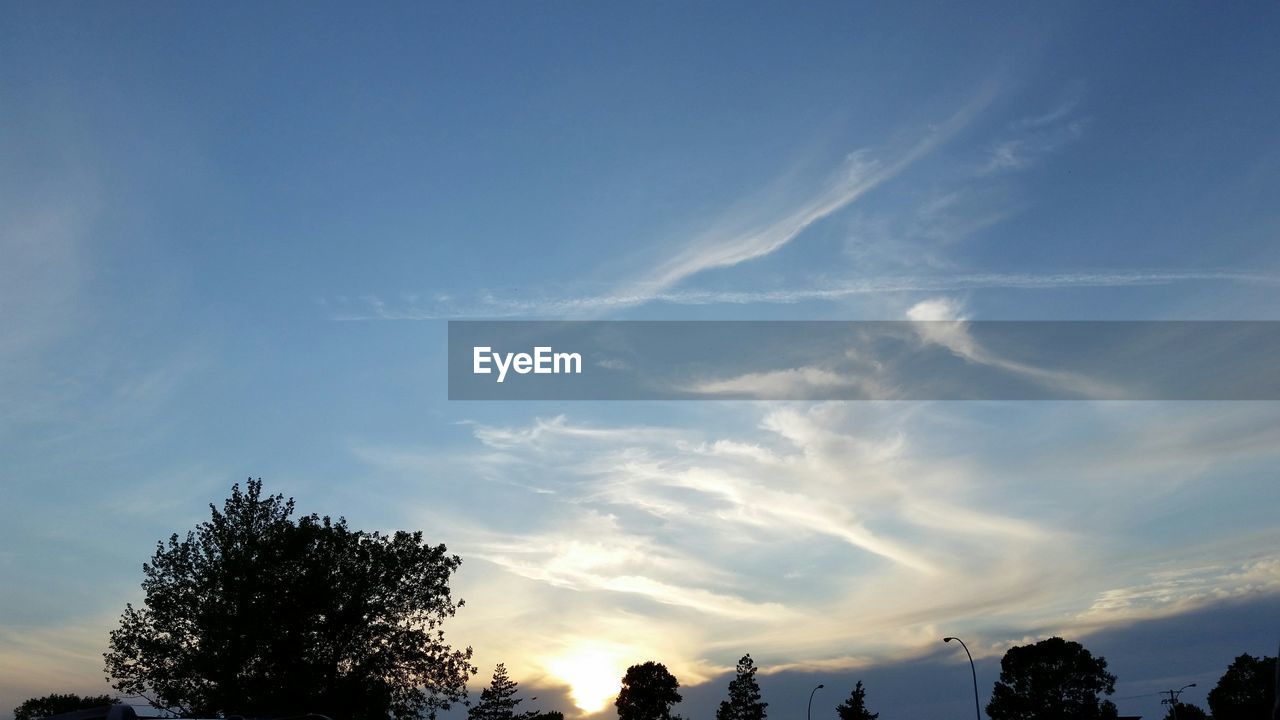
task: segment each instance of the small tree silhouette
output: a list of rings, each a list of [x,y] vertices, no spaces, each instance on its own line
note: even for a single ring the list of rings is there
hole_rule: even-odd
[[[1178,702],[1176,705],[1176,715],[1174,707],[1170,707],[1164,716],[1166,720],[1210,720],[1210,716],[1202,709],[1195,705]]]
[[[870,713],[865,704],[865,697],[866,693],[862,683],[859,679],[848,698],[836,708],[840,720],[876,720],[878,713]]]
[[[74,693],[60,694],[55,693],[36,698],[30,698],[13,709],[14,720],[32,720],[62,713],[103,707],[120,703],[119,699],[108,695],[88,696],[80,696]]]
[[[510,678],[503,663],[499,663],[495,669],[489,687],[482,691],[479,701],[468,710],[468,720],[531,720],[540,714],[536,711],[515,712],[522,699],[516,696],[518,683]]]

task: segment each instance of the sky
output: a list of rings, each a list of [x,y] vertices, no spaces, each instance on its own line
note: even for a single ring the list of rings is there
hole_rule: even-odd
[[[939,638],[957,634],[974,652],[984,697],[1007,647],[1058,634],[1080,640],[1112,661],[1121,712],[1158,717],[1158,690],[1198,681],[1196,703],[1238,653],[1274,654],[1278,638],[1280,408],[1273,402],[449,402],[446,385],[446,321],[469,319],[824,320],[1280,320],[1280,51],[1276,3],[987,4],[721,3],[92,4],[7,2],[0,5],[0,616],[0,718],[24,698],[58,691],[105,692],[100,654],[158,539],[194,527],[237,481],[256,476],[309,512],[346,516],[355,528],[420,530],[464,557],[453,587],[467,605],[446,627],[450,641],[475,648],[479,687],[496,663],[567,714],[610,717],[612,685],[629,663],[660,659],[682,680],[690,718],[709,715],[738,656],[753,654],[773,717],[797,717],[813,684],[827,683],[823,720],[857,677],[884,719],[956,716],[972,707],[964,656]]]

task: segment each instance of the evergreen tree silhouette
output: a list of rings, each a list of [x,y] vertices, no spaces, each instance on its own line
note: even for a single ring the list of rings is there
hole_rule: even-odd
[[[479,701],[468,710],[468,720],[530,720],[538,715],[538,711],[515,712],[522,699],[516,696],[518,683],[510,678],[503,663],[499,663],[495,669],[489,687],[482,691]]]
[[[721,702],[716,714],[716,720],[765,720],[767,703],[761,702],[761,692],[755,676],[757,670],[749,654],[745,654],[738,662],[736,669],[736,676],[729,684],[729,698]]]
[[[836,708],[840,720],[876,720],[878,713],[870,713],[865,704],[865,697],[866,693],[862,683],[859,679],[849,697],[840,705]]]

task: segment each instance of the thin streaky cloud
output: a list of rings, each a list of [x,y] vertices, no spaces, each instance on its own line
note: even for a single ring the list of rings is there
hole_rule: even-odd
[[[868,398],[883,399],[889,397],[888,391],[878,386],[870,379],[855,375],[838,373],[827,369],[808,366],[761,372],[747,373],[728,378],[719,378],[692,383],[679,387],[682,391],[702,395],[713,395],[744,396],[763,398],[794,397],[805,397],[820,398],[831,391],[855,388],[862,390]]]
[[[1078,93],[1067,100],[1059,104],[1047,112],[1040,115],[1023,117],[1011,125],[1016,129],[1032,129],[1052,125],[1068,116],[1079,104],[1082,96]]]
[[[495,567],[467,596],[499,598],[461,620],[469,636],[503,647],[539,648],[556,623],[510,635],[493,620],[516,612],[533,619],[535,607],[574,608],[572,623],[610,621],[592,629],[598,640],[626,644],[679,616],[697,631],[676,632],[661,654],[679,670],[719,663],[746,645],[795,666],[836,667],[917,654],[936,643],[942,627],[972,628],[978,643],[996,656],[1025,633],[1086,632],[1187,611],[1216,601],[1274,593],[1280,581],[1275,561],[1255,549],[1274,545],[1274,532],[1245,527],[1209,550],[1192,537],[1173,547],[1155,546],[1132,553],[1122,545],[1123,519],[1149,503],[1139,491],[1104,499],[1116,514],[1097,514],[1094,469],[1126,465],[1121,476],[1170,482],[1165,459],[1142,444],[1141,437],[1176,437],[1184,452],[1224,461],[1237,451],[1217,445],[1199,407],[1187,407],[1172,425],[1139,404],[1117,407],[1135,415],[1120,443],[1102,449],[1080,437],[1067,450],[1068,462],[1039,479],[1063,489],[1062,507],[1044,512],[989,491],[1023,474],[1003,459],[968,463],[980,424],[965,430],[946,412],[834,403],[763,405],[754,430],[672,433],[666,426],[576,422],[562,416],[501,428],[502,442],[528,466],[560,478],[564,493],[527,498],[546,521],[517,528],[498,516],[464,520],[432,500],[432,517],[451,518],[450,534],[465,556]],[[781,614],[775,589],[785,583],[811,589]],[[954,446],[938,454],[931,448],[941,426],[961,434]],[[487,457],[495,434],[475,422],[475,451]],[[1096,411],[1080,407],[1044,429],[1071,427]],[[1243,424],[1265,424],[1272,411],[1253,408],[1240,411]],[[538,654],[526,654],[527,673],[546,668]],[[1194,476],[1186,480],[1202,487],[1214,479]],[[857,618],[834,629],[830,618]],[[825,559],[818,563],[796,560],[812,553]],[[1180,438],[1184,423],[1197,437]],[[771,551],[784,561],[765,563]],[[1258,443],[1273,455],[1275,443]]]
[[[709,269],[729,267],[771,254],[792,241],[812,225],[846,206],[899,171],[906,164],[902,161],[887,167],[868,157],[868,152],[864,150],[850,154],[840,178],[819,195],[784,217],[769,224],[729,238],[709,237],[699,239],[653,270],[645,277],[631,285],[629,291],[622,293],[622,297],[638,297],[663,291],[689,277]]]
[[[1071,118],[1082,97],[1082,93],[1077,91],[1069,98],[1044,114],[1024,117],[1010,125],[1011,136],[1005,137],[994,143],[989,152],[987,162],[976,172],[980,176],[1006,171],[1021,170],[1070,143],[1081,138],[1090,121],[1088,117]]]
[[[540,316],[569,316],[627,308],[648,303],[679,305],[707,305],[792,304],[806,302],[837,301],[864,295],[895,293],[1014,289],[1035,290],[1136,287],[1198,282],[1280,285],[1280,274],[1229,270],[1213,271],[1157,270],[1056,273],[984,273],[920,276],[901,275],[861,278],[826,286],[753,291],[689,290],[629,295],[605,294],[558,298],[523,299],[490,295],[471,305],[405,305],[397,307],[382,301],[357,304],[345,303],[351,309],[335,312],[330,318],[336,321],[415,320]]]
[[[1032,134],[1001,140],[992,147],[987,162],[977,171],[979,176],[1005,171],[1021,170],[1031,165],[1040,159],[1055,152],[1065,145],[1079,139],[1084,133],[1090,121],[1086,118],[1071,122],[1060,127],[1041,129]]]
[[[772,254],[794,240],[812,225],[849,206],[865,194],[894,177],[942,145],[971,122],[994,96],[990,84],[962,108],[891,162],[886,163],[870,157],[870,150],[862,149],[849,155],[842,173],[817,196],[772,222],[728,237],[712,234],[694,240],[691,244],[632,283],[618,296],[639,298],[663,292],[688,278],[706,270],[729,267]]]
[[[935,298],[919,302],[907,311],[907,317],[914,322],[912,326],[923,343],[940,345],[955,355],[970,362],[988,366],[1026,377],[1044,386],[1072,396],[1094,399],[1104,399],[1124,397],[1123,389],[1080,374],[1046,369],[999,357],[980,345],[972,335],[958,305],[946,298]]]
[[[806,365],[739,374],[729,377],[702,378],[695,382],[677,386],[679,391],[705,396],[729,396],[762,399],[794,398],[819,399],[837,390],[856,390],[867,400],[889,400],[900,396],[899,389],[910,382],[904,377],[896,377],[886,370],[894,363],[864,356],[850,347],[841,363],[829,366]],[[1050,369],[1011,360],[991,352],[974,338],[958,304],[948,298],[933,298],[916,303],[905,313],[920,344],[939,346],[970,363],[984,365],[1026,378],[1066,396],[1090,399],[1112,399],[1126,396],[1123,388],[1081,374]]]

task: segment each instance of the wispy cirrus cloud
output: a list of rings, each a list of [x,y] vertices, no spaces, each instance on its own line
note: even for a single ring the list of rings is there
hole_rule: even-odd
[[[1024,130],[1056,125],[1074,111],[1081,102],[1083,93],[1077,88],[1064,100],[1044,113],[1022,117],[1010,124],[1011,128]]]
[[[55,686],[61,691],[88,694],[100,694],[108,688],[100,681],[102,664],[101,646],[115,618],[102,615],[76,617],[54,626],[18,624],[0,624],[0,686],[7,696],[15,698],[42,696]]]
[[[978,170],[979,176],[1024,169],[1044,157],[1081,138],[1091,121],[1090,117],[1077,115],[1076,111],[1082,99],[1082,93],[1077,91],[1063,101],[1044,113],[1022,117],[1009,124],[1008,134],[991,145],[984,163]]]
[[[1105,399],[1125,397],[1122,389],[1096,379],[1079,374],[1041,367],[1008,359],[988,350],[972,336],[958,303],[947,298],[933,298],[914,304],[907,312],[908,319],[914,321],[913,328],[924,342],[942,346],[957,356],[970,362],[999,369],[1015,375],[1025,377],[1069,397],[1080,397],[1092,399]]]
[[[707,270],[729,267],[770,255],[793,241],[814,224],[849,206],[870,191],[897,176],[912,165],[936,150],[969,124],[993,98],[995,88],[987,86],[949,118],[931,129],[919,140],[897,155],[883,160],[868,148],[849,154],[840,172],[816,195],[795,208],[779,213],[779,217],[737,232],[712,231],[695,238],[669,258],[626,285],[618,295],[622,297],[646,297],[661,293],[689,278]],[[722,221],[721,225],[735,223]]]
[[[893,400],[903,397],[901,389],[921,381],[896,372],[896,366],[902,364],[901,356],[894,354],[880,355],[866,336],[851,342],[840,355],[820,351],[818,365],[807,359],[792,368],[778,368],[718,377],[705,377],[679,385],[680,391],[700,396],[750,398],[798,398],[805,400],[850,396],[871,400]],[[945,297],[934,297],[917,303],[906,310],[904,333],[914,337],[915,345],[921,348],[939,346],[969,364],[987,366],[1017,378],[1025,378],[1061,396],[1103,400],[1125,396],[1124,388],[1086,375],[1010,359],[990,350],[974,337],[958,303]],[[930,380],[937,383],[942,374],[934,372]]]
[[[772,398],[781,397],[804,398],[819,398],[830,395],[831,391],[852,389],[869,398],[889,399],[892,395],[870,375],[838,372],[824,368],[807,366],[741,374],[726,378],[706,379],[684,386],[683,390],[700,395]]]
[[[801,200],[746,202],[709,222],[710,229],[692,234],[692,239],[665,249],[665,257],[631,277],[600,285],[600,291],[571,292],[539,290],[536,283],[518,294],[508,291],[479,291],[474,293],[412,292],[393,297],[375,294],[326,298],[319,301],[333,320],[348,321],[534,317],[591,318],[648,304],[680,306],[759,305],[836,302],[877,295],[995,290],[1037,290],[1138,287],[1206,283],[1280,286],[1279,273],[1237,268],[1178,268],[1086,269],[1062,272],[967,272],[952,256],[956,245],[1018,213],[1021,205],[999,181],[999,174],[1025,168],[1081,138],[1092,119],[1079,113],[1083,94],[1075,89],[1044,112],[1025,115],[1003,124],[990,142],[979,146],[983,159],[966,161],[957,173],[930,179],[927,191],[905,203],[880,203],[861,208],[859,201],[876,188],[901,175],[969,127],[995,94],[987,87],[953,116],[899,151],[866,147],[846,156],[840,169]],[[707,271],[730,268],[768,257],[802,237],[812,226],[838,215],[846,236],[844,256],[806,274],[793,268],[773,287],[697,287],[693,280]]]
[[[1085,624],[1103,624],[1133,617],[1155,617],[1172,615],[1211,602],[1217,602],[1271,591],[1280,586],[1280,561],[1274,557],[1254,557],[1241,562],[1212,564],[1153,571],[1129,585],[1107,589],[1099,593],[1088,609],[1079,615],[1078,621]]]
[[[383,297],[367,294],[352,302],[349,298],[323,299],[321,304],[338,306],[333,315],[339,319],[422,319],[472,313],[493,316],[495,312],[519,313],[539,310],[593,314],[654,302],[686,302],[698,295],[671,291],[689,279],[710,270],[728,268],[769,256],[796,240],[811,227],[845,209],[940,148],[973,121],[995,96],[995,86],[989,83],[949,118],[930,127],[921,137],[899,149],[863,148],[847,154],[838,170],[809,195],[797,201],[782,203],[746,203],[712,221],[709,229],[696,234],[666,251],[664,259],[613,285],[609,292],[579,298],[549,298],[533,301],[482,295],[476,302],[459,304],[452,295],[435,293],[430,309],[421,308],[415,294],[404,302],[417,307],[411,310],[397,310]]]
[[[1259,551],[1275,534],[1245,522],[1186,532],[1177,543],[1135,545],[1128,528],[1143,513],[1162,524],[1179,509],[1152,505],[1152,497],[1196,505],[1192,489],[1217,490],[1219,506],[1257,503],[1266,483],[1222,482],[1270,465],[1277,456],[1273,433],[1252,434],[1232,444],[1221,441],[1243,427],[1267,427],[1274,408],[1233,406],[1229,412],[1194,403],[1163,410],[1144,403],[1019,409],[1026,434],[1003,438],[999,458],[982,445],[989,429],[980,408],[889,403],[753,405],[755,428],[709,431],[696,422],[654,425],[588,422],[557,416],[509,425],[471,424],[474,447],[441,455],[428,450],[363,448],[362,455],[377,473],[403,475],[407,484],[396,493],[416,524],[449,534],[452,548],[469,560],[459,591],[485,601],[461,614],[454,628],[484,653],[500,647],[517,672],[555,684],[556,667],[590,653],[575,637],[613,648],[610,661],[621,665],[658,656],[683,678],[695,683],[721,671],[746,648],[777,666],[823,670],[914,656],[934,645],[943,631],[971,633],[980,652],[997,654],[1014,641],[1045,632],[1081,632],[1195,609],[1216,600],[1280,592],[1280,575]],[[518,514],[468,505],[466,491],[492,499],[491,482],[503,482]],[[451,484],[457,504],[423,484],[431,477],[452,478],[456,466],[481,485],[468,491]],[[1068,439],[1058,453],[1046,459],[1037,444],[1046,435]],[[1171,463],[1153,447],[1176,442],[1180,459]],[[494,477],[480,469],[493,462],[504,470]],[[1206,545],[1205,530],[1219,539]]]
[[[924,275],[894,275],[860,278],[834,283],[764,290],[685,290],[633,295],[604,294],[563,297],[522,297],[485,294],[470,303],[451,300],[446,303],[405,300],[399,303],[374,297],[326,301],[325,306],[335,321],[420,320],[508,317],[572,317],[628,308],[645,303],[698,306],[711,305],[789,304],[843,300],[868,295],[951,292],[1001,289],[1024,290],[1045,290],[1079,288],[1116,288],[1198,283],[1280,285],[1280,274],[1239,270],[1146,269],[1142,270],[1038,273],[967,273]]]

